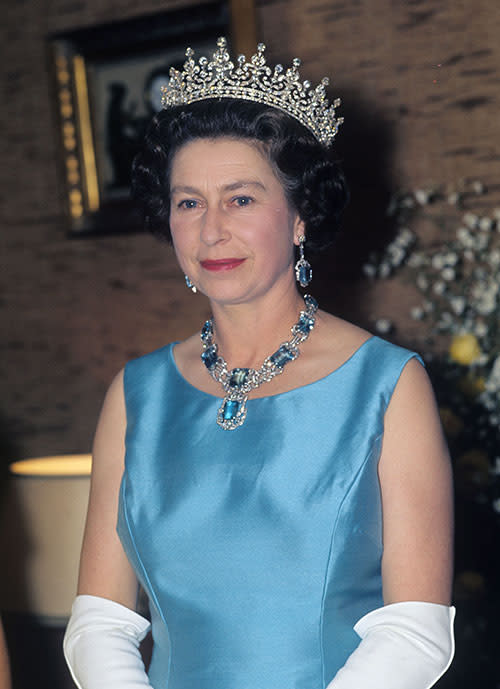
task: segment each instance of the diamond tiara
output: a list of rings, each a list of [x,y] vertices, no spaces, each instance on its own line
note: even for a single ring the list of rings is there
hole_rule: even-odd
[[[312,89],[310,81],[301,81],[298,69],[301,64],[300,58],[293,59],[291,67],[285,69],[279,64],[275,66],[274,71],[266,64],[264,43],[258,43],[256,52],[248,62],[243,54],[238,56],[236,68],[226,48],[227,44],[226,39],[222,37],[217,40],[217,47],[210,62],[206,57],[200,57],[196,63],[193,48],[186,48],[186,59],[182,72],[171,67],[169,85],[161,87],[163,108],[187,104],[202,100],[218,98],[234,98],[262,103],[279,109],[287,113],[309,129],[320,143],[326,146],[330,146],[344,118],[335,118],[335,110],[340,104],[340,99],[336,99],[330,104],[326,96],[326,87],[330,82],[325,76],[316,87]]]

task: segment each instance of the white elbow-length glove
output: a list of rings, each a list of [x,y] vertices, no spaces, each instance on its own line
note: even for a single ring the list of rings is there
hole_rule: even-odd
[[[456,608],[427,602],[409,601],[390,604],[374,610],[363,617],[353,627],[362,640],[329,684],[326,689],[430,689],[450,666],[454,653],[453,623]]]
[[[151,686],[147,676],[139,649],[139,645],[149,631],[150,623],[140,615],[126,607],[108,599],[89,595],[78,595],[73,603],[71,616],[65,634],[63,645],[65,658],[78,689],[143,689]]]

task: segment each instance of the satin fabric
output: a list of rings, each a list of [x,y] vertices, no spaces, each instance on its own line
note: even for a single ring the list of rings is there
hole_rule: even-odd
[[[248,401],[248,415],[243,427],[225,432],[215,422],[221,399],[195,389],[179,374],[170,345],[126,364],[124,382],[127,415],[126,458],[119,503],[118,532],[128,556],[150,600],[154,645],[149,677],[154,689],[324,689],[361,640],[352,629],[358,618],[383,604],[381,574],[382,538],[381,496],[377,472],[384,427],[384,414],[403,367],[416,354],[372,336],[341,367],[320,380],[285,393]]]

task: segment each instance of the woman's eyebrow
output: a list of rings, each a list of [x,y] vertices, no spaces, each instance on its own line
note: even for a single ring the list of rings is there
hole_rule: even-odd
[[[238,180],[233,183],[229,184],[223,186],[223,189],[227,191],[233,191],[240,188],[249,186],[253,186],[265,190],[265,186],[262,183],[255,180]]]
[[[265,190],[265,186],[261,182],[254,180],[237,180],[237,181],[224,185],[221,187],[223,191],[232,191],[250,186],[256,187]],[[177,185],[172,187],[170,192],[171,194],[180,193],[184,193],[195,194],[200,193],[198,189],[189,185]]]
[[[190,193],[195,194],[199,192],[196,188],[186,185],[179,185],[174,187],[173,186],[170,190],[171,195],[172,194],[177,193]]]

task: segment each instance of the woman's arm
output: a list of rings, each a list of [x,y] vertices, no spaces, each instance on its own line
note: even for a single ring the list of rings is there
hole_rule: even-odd
[[[82,549],[78,587],[78,594],[88,594],[109,599],[135,610],[137,594],[137,581],[131,566],[127,559],[116,531],[119,490],[124,467],[126,417],[123,387],[123,372],[120,372],[113,381],[106,395],[98,423],[93,446],[92,472],[88,510]]]
[[[383,444],[379,467],[383,513],[383,554],[382,567],[384,602],[391,603],[408,600],[433,602],[449,605],[451,596],[453,549],[453,508],[451,466],[431,385],[424,368],[416,359],[411,359],[405,367],[397,384],[386,413]]]
[[[73,678],[79,689],[145,689],[150,686],[138,647],[149,628],[149,622],[135,612],[138,585],[133,570],[128,561],[116,531],[119,491],[124,465],[124,444],[126,421],[123,387],[123,372],[114,379],[108,391],[99,420],[94,443],[91,485],[88,511],[83,542],[77,598],[74,602],[64,641],[64,653]]]
[[[396,386],[386,413],[383,444],[379,466],[383,519],[383,548],[382,571],[384,606],[368,613],[356,623],[354,629],[362,640],[326,689],[429,689],[447,669],[454,653],[453,630],[454,609],[449,607],[452,571],[452,495],[450,463],[431,386],[424,368],[413,358],[406,365]]]

